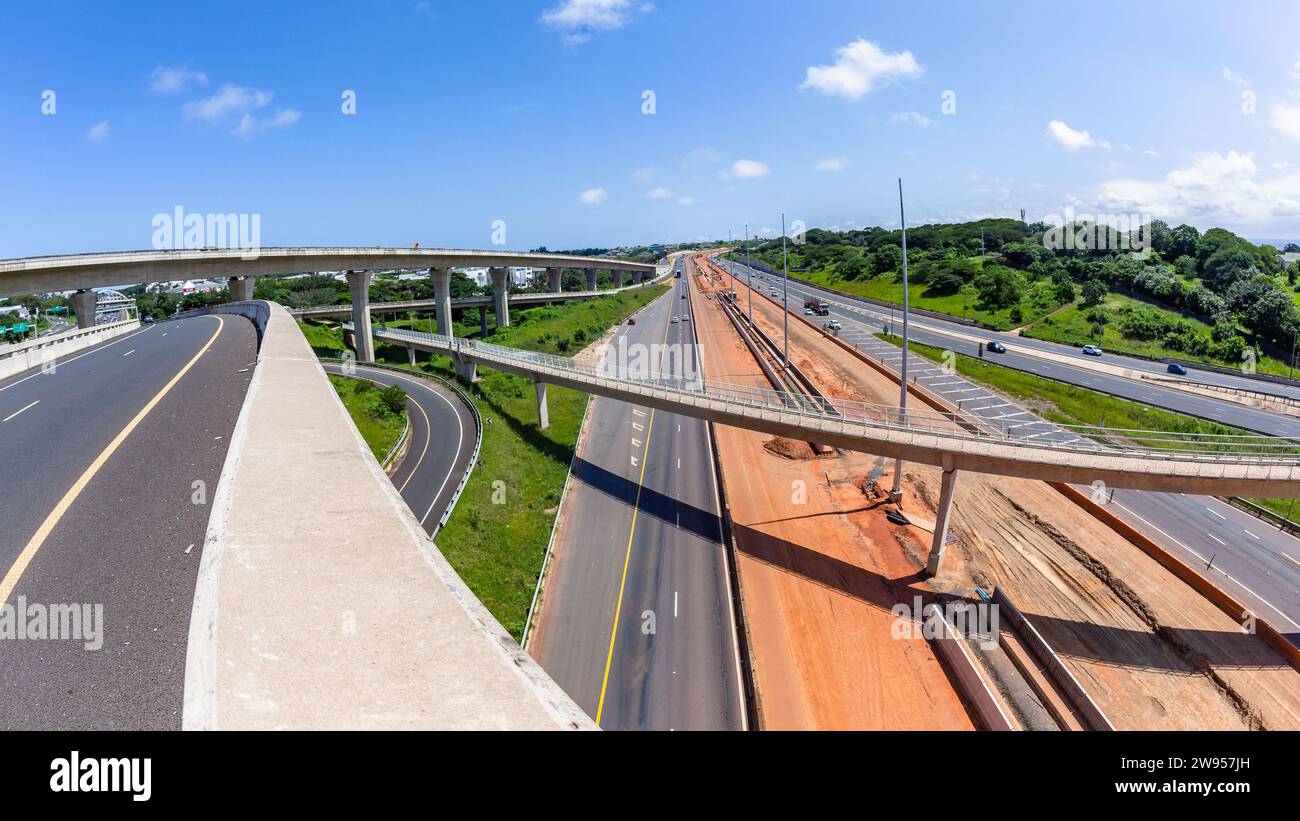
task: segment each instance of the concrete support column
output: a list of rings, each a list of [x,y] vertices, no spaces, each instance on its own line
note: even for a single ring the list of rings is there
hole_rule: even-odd
[[[612,287],[617,288],[622,287],[622,271],[614,269],[611,270]]]
[[[372,276],[369,272],[347,271],[346,277],[352,300],[352,320],[355,331],[354,336],[355,352],[359,362],[374,362],[374,345],[369,307],[368,289]]]
[[[407,347],[408,355],[409,365],[413,367],[416,366],[416,349],[413,347]]]
[[[543,382],[535,382],[534,385],[536,397],[540,430],[546,430],[549,426],[549,421],[547,399],[547,384]]]
[[[255,279],[252,277],[230,277],[229,282],[230,298],[232,302],[248,301],[253,299],[253,294]]]
[[[632,275],[632,285],[639,285],[642,283],[644,272],[638,271],[633,271],[631,277]]]
[[[476,362],[466,360],[457,354],[453,353],[452,358],[454,368],[457,375],[465,384],[472,384],[476,379]]]
[[[550,293],[560,293],[562,289],[562,276],[563,268],[547,268],[548,285]]]
[[[96,314],[97,294],[91,290],[79,290],[70,297],[72,308],[77,320],[77,326],[82,329],[94,327],[96,323]]]
[[[481,330],[481,335],[485,338],[489,333],[487,317],[488,315],[488,308],[484,306],[480,308]]]
[[[504,267],[494,267],[489,270],[492,279],[493,301],[493,306],[496,317],[496,324],[498,328],[510,326],[508,306],[509,300],[508,292],[509,288],[509,269]]]
[[[957,473],[950,456],[945,455],[944,460],[940,494],[931,550],[924,575],[931,578],[939,573],[945,552],[951,516],[951,512],[957,477]]]
[[[450,336],[454,335],[454,327],[451,313],[450,290],[451,268],[432,268],[430,274],[435,292],[435,308],[438,334]]]
[[[597,274],[596,269],[588,268],[583,270],[586,276],[587,288],[588,291],[597,291]]]

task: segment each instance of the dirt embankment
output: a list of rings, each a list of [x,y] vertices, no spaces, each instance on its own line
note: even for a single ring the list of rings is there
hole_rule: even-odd
[[[972,598],[975,585],[1001,585],[1031,619],[1118,728],[1187,729],[1300,728],[1300,676],[1260,637],[1244,634],[1237,623],[1126,540],[1042,482],[970,473],[959,474],[949,557],[940,578],[923,583],[914,578],[927,556],[939,485],[939,469],[921,465],[906,465],[904,510],[914,525],[902,528],[886,523],[882,508],[866,505],[858,484],[873,470],[880,484],[892,484],[893,462],[855,453],[843,458],[839,473],[828,473],[828,511],[819,517],[852,523],[859,567],[892,568],[894,581],[908,580],[905,587]],[[792,317],[790,324],[792,360],[829,396],[871,402],[897,402],[898,385]],[[755,293],[754,319],[768,332],[780,336],[780,309]],[[771,474],[772,467],[752,463],[753,476]],[[842,664],[839,658],[818,658],[813,663]],[[764,453],[768,465],[789,462]],[[793,679],[813,674],[796,668]]]

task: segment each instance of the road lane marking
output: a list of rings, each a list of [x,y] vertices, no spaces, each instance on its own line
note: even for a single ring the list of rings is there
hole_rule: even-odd
[[[73,357],[61,360],[51,360],[56,366],[62,366],[102,351],[117,344],[147,332],[150,328],[145,328],[130,334],[119,338]],[[44,369],[0,387],[1,392],[36,377],[56,373],[56,369],[51,367],[48,371]]]
[[[219,315],[211,315],[219,323],[212,335],[199,351],[174,375],[98,455],[78,478],[50,512],[15,560],[0,582],[0,606],[5,603],[28,566],[55,527],[92,479],[126,439],[157,405],[212,346],[219,336],[224,326],[224,321]]]
[[[1257,540],[1261,538],[1252,532],[1243,528],[1243,531],[1248,535]]]
[[[1205,507],[1205,510],[1222,520],[1226,520],[1227,517],[1208,507]]]
[[[135,352],[136,352],[136,349],[132,349],[123,354],[123,357],[129,356]]]
[[[1,420],[0,422],[7,422],[39,403],[41,400],[36,400],[31,403]]]

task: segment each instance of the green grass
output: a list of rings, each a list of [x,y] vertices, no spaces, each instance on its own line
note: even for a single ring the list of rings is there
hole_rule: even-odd
[[[520,640],[588,399],[587,394],[555,386],[548,386],[549,429],[538,430],[533,386],[524,378],[479,367],[480,382],[466,388],[484,421],[484,437],[480,455],[481,465],[474,470],[453,514],[437,538],[438,546],[459,575],[512,636]],[[490,333],[487,341],[547,353],[573,353],[665,290],[659,286],[588,300],[511,312],[516,325]],[[339,356],[343,350],[341,330],[321,323],[299,321],[304,333],[319,356]],[[417,368],[450,380],[456,378],[449,358],[437,355],[426,361],[422,353]],[[375,356],[381,362],[407,366],[406,349],[378,343]],[[478,334],[477,315],[469,312],[474,321],[459,326]],[[416,328],[427,330],[428,318],[415,319]],[[582,344],[573,341],[578,330],[584,331]],[[569,339],[569,351],[561,350],[560,341]]]
[[[994,389],[1019,400],[1032,411],[1053,422],[1072,425],[1093,425],[1140,430],[1219,435],[1252,435],[1249,431],[1145,405],[1084,388],[1037,376],[958,353],[956,361],[957,372],[971,381]],[[942,364],[944,350],[910,341],[908,349],[932,361]],[[1291,505],[1291,499],[1265,499],[1251,498],[1253,502],[1285,517]],[[877,337],[901,347],[901,337],[877,333]],[[1160,448],[1161,443],[1149,440],[1145,445]]]
[[[970,320],[997,330],[1009,330],[1039,319],[1059,307],[1054,305],[1038,310],[1027,298],[1019,307],[1022,313],[1020,320],[1011,319],[1012,306],[995,311],[981,307],[979,296],[960,293],[941,295],[929,295],[928,286],[912,284],[909,288],[909,306]],[[790,276],[845,293],[892,303],[901,307],[903,283],[894,281],[893,275],[885,275],[871,279],[847,280],[836,278],[825,270],[815,270]]]
[[[1227,362],[1168,348],[1159,340],[1142,340],[1124,336],[1115,322],[1102,324],[1103,332],[1100,338],[1092,336],[1093,323],[1086,315],[1098,307],[1113,318],[1120,309],[1127,307],[1144,308],[1185,319],[1200,332],[1209,333],[1209,326],[1193,318],[1123,294],[1111,293],[1097,306],[1074,305],[1048,318],[1043,319],[1022,330],[1022,336],[1074,346],[1097,344],[1109,352],[1155,358],[1174,358],[1228,367],[1240,367],[1240,362]],[[1280,375],[1288,374],[1287,364],[1280,360],[1265,356],[1257,364],[1258,371]]]
[[[380,400],[381,390],[368,381],[329,374],[329,378],[375,458],[381,462],[399,439],[406,424],[406,414],[404,410],[394,413],[388,410]]]

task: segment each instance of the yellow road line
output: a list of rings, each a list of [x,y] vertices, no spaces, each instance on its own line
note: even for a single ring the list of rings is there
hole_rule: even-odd
[[[641,469],[623,568],[621,581],[613,621],[596,716],[596,724],[600,724],[609,677],[627,576],[636,524],[639,512],[639,502],[643,486],[645,471],[648,460],[648,453],[655,415],[652,409],[647,429],[646,441],[643,449]]]
[[[656,410],[652,409],[647,427],[646,436],[641,459],[641,468],[622,574],[611,631],[607,657],[605,663],[595,722],[600,725],[607,688],[625,588],[631,552],[639,510],[639,502],[644,483],[644,478],[653,431],[653,426]],[[665,346],[670,327],[669,323],[665,322],[664,342]],[[661,352],[660,367],[663,363],[664,352]],[[673,293],[675,289],[669,291],[669,299]]]
[[[209,340],[194,356],[136,415],[103,450],[73,484],[51,511],[21,552],[0,582],[0,606],[5,603],[28,566],[62,517],[101,468],[126,439],[161,400],[211,347],[218,337],[224,325],[224,321],[220,316],[212,315],[218,322],[218,326]]]

